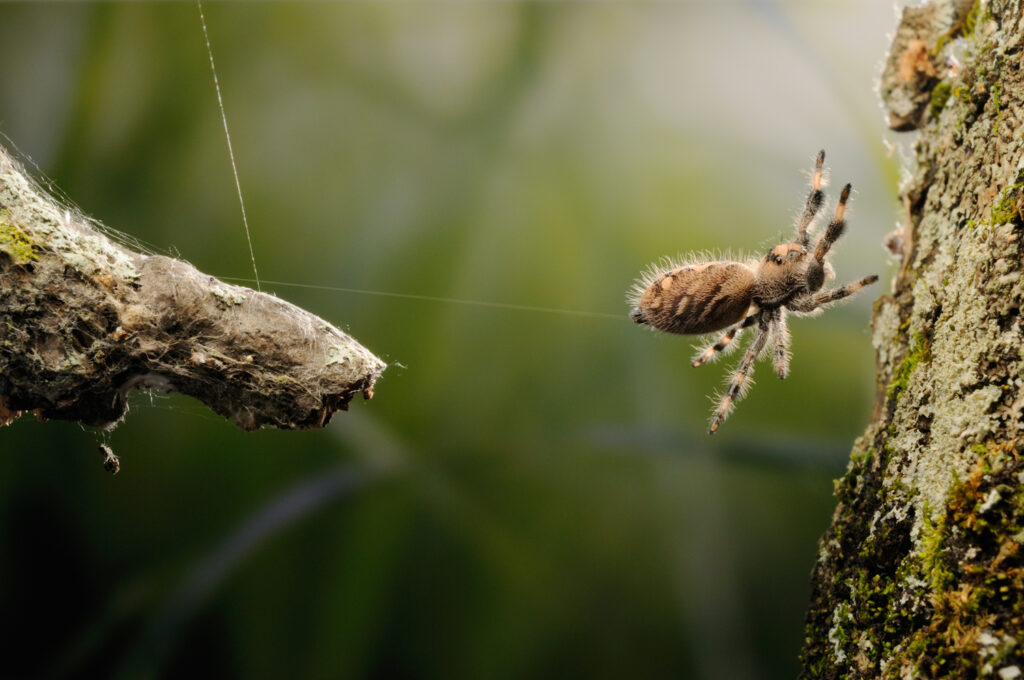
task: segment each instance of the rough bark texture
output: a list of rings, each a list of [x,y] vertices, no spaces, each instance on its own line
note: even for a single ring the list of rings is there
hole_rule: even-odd
[[[1022,0],[967,2],[936,1],[904,12],[879,88],[893,129],[919,129],[914,164],[900,189],[907,214],[903,232],[892,244],[904,259],[890,294],[877,301],[873,321],[878,383],[873,422],[856,444],[845,476],[836,482],[837,507],[814,568],[803,658],[803,678],[1024,678],[1024,398],[1021,309],[1024,292],[1020,241],[1024,223],[1024,84]]]
[[[346,334],[317,317],[275,297],[218,281],[180,260],[136,253],[108,239],[91,220],[56,203],[0,146],[0,426],[29,410],[42,419],[70,420],[106,427],[118,421],[127,410],[126,393],[137,386],[179,392],[195,397],[242,428],[315,428],[324,426],[336,410],[344,409],[356,393],[368,397],[385,364]]]

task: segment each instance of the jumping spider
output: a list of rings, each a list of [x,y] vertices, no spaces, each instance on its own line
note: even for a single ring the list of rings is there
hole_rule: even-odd
[[[811,248],[811,238],[808,230],[823,203],[822,174],[825,152],[817,155],[809,196],[797,221],[795,241],[774,246],[760,259],[741,262],[691,257],[684,262],[669,261],[653,266],[637,280],[628,297],[633,321],[665,332],[688,335],[705,334],[727,329],[720,338],[697,355],[691,365],[697,367],[715,358],[731,345],[742,330],[756,325],[757,331],[735,371],[725,393],[721,395],[709,427],[709,434],[715,433],[739,399],[746,394],[755,361],[770,348],[779,379],[788,376],[790,356],[790,334],[786,324],[787,310],[799,315],[811,315],[876,281],[878,276],[872,275],[838,288],[821,290],[825,279],[835,277],[826,256],[845,230],[844,213],[851,189],[850,183],[842,189],[833,218]]]

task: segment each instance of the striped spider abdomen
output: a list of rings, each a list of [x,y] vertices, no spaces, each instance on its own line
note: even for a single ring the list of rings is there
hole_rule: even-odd
[[[678,334],[703,334],[723,329],[742,320],[748,315],[752,301],[756,273],[748,266],[739,262],[714,261],[653,268],[640,278],[632,292],[631,301],[633,308],[630,316],[635,322],[649,325],[661,331]]]

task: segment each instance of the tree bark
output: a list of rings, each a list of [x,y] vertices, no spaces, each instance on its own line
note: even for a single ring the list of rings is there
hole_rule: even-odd
[[[0,426],[29,410],[42,419],[61,419],[108,427],[122,418],[127,409],[126,392],[139,387],[179,392],[195,397],[242,428],[321,428],[359,392],[370,398],[373,387],[386,365],[352,338],[325,321],[274,296],[223,283],[180,260],[135,252],[107,238],[97,223],[53,200],[0,146]]]
[[[1020,238],[1024,224],[1024,93],[1022,0],[990,0],[986,3],[939,0],[905,10],[882,76],[880,89],[892,129],[920,131],[914,145],[916,161],[900,191],[907,214],[902,234],[894,234],[889,245],[904,258],[889,294],[875,304],[872,339],[877,352],[877,393],[872,422],[855,444],[845,476],[836,482],[837,509],[821,543],[813,574],[801,674],[802,678],[1024,678],[1024,446],[1022,438],[1024,338],[1020,314],[1024,292]]]

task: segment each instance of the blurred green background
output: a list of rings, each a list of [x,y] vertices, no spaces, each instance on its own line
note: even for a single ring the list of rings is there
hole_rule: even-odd
[[[261,276],[266,280],[615,314],[615,319],[484,307],[268,284],[264,287],[341,326],[390,363],[372,402],[357,402],[321,432],[243,432],[181,395],[136,394],[126,421],[111,434],[26,417],[0,432],[0,677],[431,678],[786,678],[795,675],[816,542],[830,519],[832,483],[869,416],[873,378],[869,308],[892,274],[879,243],[897,219],[895,159],[887,156],[873,84],[894,20],[890,1],[692,1],[618,4],[495,2],[208,3],[206,10]],[[252,278],[249,257],[195,3],[0,3],[0,129],[87,213],[217,276]],[[878,272],[883,283],[818,319],[793,319],[793,374],[781,383],[762,362],[757,386],[713,439],[704,435],[714,392],[739,356],[693,371],[689,339],[651,333],[629,322],[623,295],[643,267],[664,255],[703,249],[761,250],[790,233],[816,150],[826,148],[836,184],[854,182],[849,229],[833,260],[841,282]],[[96,446],[106,440],[123,459],[119,476],[104,473]]]

